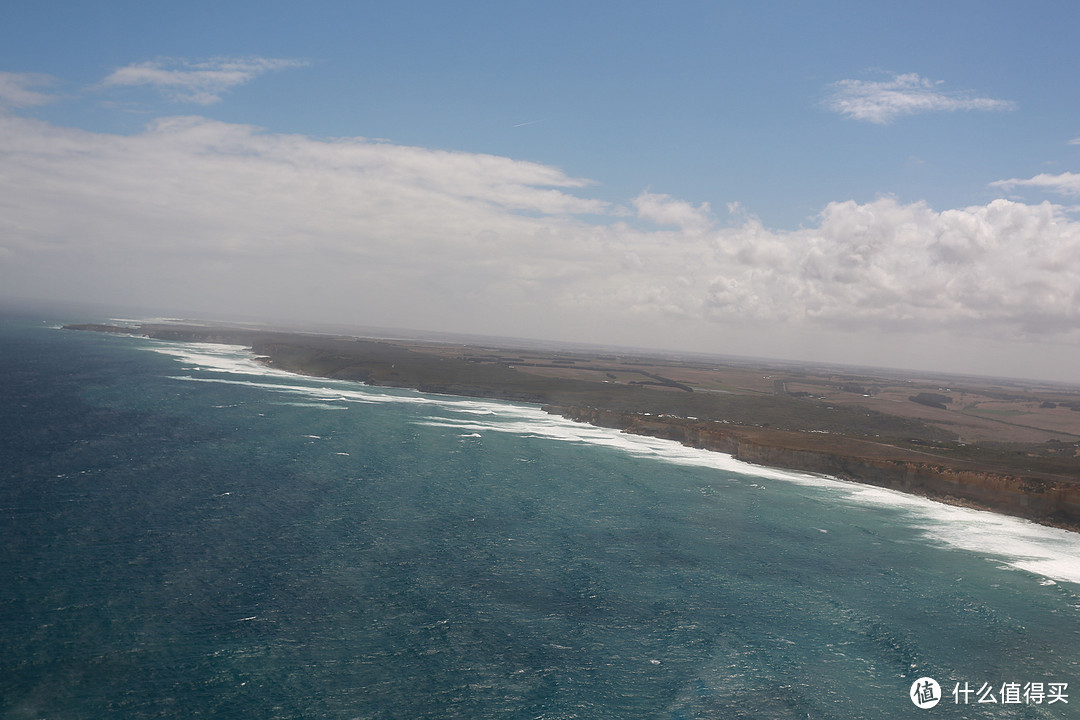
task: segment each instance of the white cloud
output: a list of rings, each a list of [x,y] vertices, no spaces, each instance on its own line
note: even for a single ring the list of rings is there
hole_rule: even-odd
[[[417,267],[454,265],[456,256],[478,246],[482,231],[513,240],[565,221],[559,217],[604,211],[605,203],[569,194],[588,183],[548,166],[489,155],[432,150],[353,138],[328,141],[258,132],[255,128],[192,117],[167,118],[154,122],[143,133],[128,137],[89,133],[13,117],[0,117],[0,157],[9,171],[1,178],[0,233],[10,249],[32,254],[58,251],[124,259],[134,252],[158,263],[175,256],[250,258],[299,255],[304,261],[323,251],[334,257],[371,258],[379,263],[364,269],[410,264]]]
[[[645,234],[622,234],[617,241],[639,259],[638,271],[608,278],[588,297],[590,302],[645,309],[659,307],[676,316],[710,319],[725,325],[753,323],[775,328],[817,327],[827,329],[922,332],[940,330],[992,337],[1080,337],[1080,223],[1071,222],[1052,204],[1028,205],[1000,199],[983,206],[937,212],[922,203],[903,205],[889,197],[869,203],[839,202],[827,205],[817,227],[788,232],[770,230],[751,218],[738,227],[716,230],[705,237],[687,236],[682,243],[659,243]]]
[[[931,112],[967,110],[979,110],[983,111],[1015,109],[1015,104],[1009,101],[977,96],[968,91],[945,91],[940,89],[944,83],[923,78],[914,73],[895,75],[892,79],[884,81],[870,81],[847,79],[831,84],[832,91],[824,103],[827,108],[851,118],[886,125],[899,116]]]
[[[1080,196],[1080,174],[1069,172],[1058,174],[1040,174],[1028,179],[1019,179],[1015,178],[993,182],[989,185],[1008,191],[1018,187],[1027,187],[1046,191],[1065,196]]]
[[[1069,145],[1080,145],[1080,137],[1079,137],[1071,139],[1066,143]]]
[[[0,287],[11,293],[255,315],[637,344],[676,343],[723,352],[752,352],[754,346],[717,345],[711,338],[755,337],[779,353],[781,339],[832,333],[862,347],[873,334],[913,338],[937,332],[987,341],[1080,342],[1080,225],[1054,204],[1032,205],[1001,199],[982,206],[937,211],[922,203],[902,204],[891,198],[829,203],[815,226],[779,232],[732,205],[735,226],[717,227],[708,207],[645,191],[631,201],[640,219],[670,227],[648,230],[619,219],[618,209],[579,193],[590,183],[545,165],[489,155],[431,150],[357,138],[320,140],[192,117],[166,118],[131,136],[91,133],[0,114]]]
[[[7,106],[17,108],[35,106],[45,104],[54,100],[53,96],[29,89],[35,87],[48,86],[54,84],[54,79],[47,75],[32,73],[13,73],[0,71],[0,108]]]
[[[638,217],[661,225],[677,227],[690,232],[702,232],[710,228],[715,223],[708,203],[703,203],[696,208],[687,202],[675,199],[667,195],[643,192],[632,200]]]
[[[227,58],[223,57],[199,61],[165,58],[130,65],[116,70],[102,81],[102,87],[139,86],[149,86],[157,88],[174,102],[190,102],[206,105],[218,102],[225,92],[260,75],[270,71],[307,65],[308,61],[254,57]]]

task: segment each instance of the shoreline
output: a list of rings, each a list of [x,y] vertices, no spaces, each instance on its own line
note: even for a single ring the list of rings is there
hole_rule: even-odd
[[[520,371],[512,364],[419,353],[402,342],[224,328],[142,324],[134,328],[105,325],[65,325],[65,329],[138,335],[165,340],[241,345],[249,349],[265,366],[305,376],[362,381],[369,385],[410,388],[423,392],[536,404],[549,413],[575,421],[635,434],[677,441],[686,446],[727,454],[736,459],[763,467],[807,472],[924,497],[939,502],[1019,517],[1051,527],[1080,533],[1080,473],[1010,472],[993,467],[993,456],[968,460],[824,430],[792,430],[769,426],[658,412],[656,408],[688,401],[692,389],[643,369],[634,371],[659,381],[616,387],[577,380],[544,378]],[[775,415],[775,409],[763,404],[758,412]],[[529,365],[526,358],[512,357],[520,365]]]
[[[834,453],[777,441],[779,433],[747,433],[744,428],[715,428],[706,423],[688,422],[677,418],[661,419],[631,414],[618,414],[594,409],[545,406],[544,410],[568,419],[634,434],[673,440],[689,447],[727,454],[737,460],[768,468],[800,471],[900,492],[947,504],[1022,518],[1043,525],[1080,533],[1080,488],[1077,484],[1043,478],[1019,476],[972,468],[952,467],[925,458],[867,457]]]

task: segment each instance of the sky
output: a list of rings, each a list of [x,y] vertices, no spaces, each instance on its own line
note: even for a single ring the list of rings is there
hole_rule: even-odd
[[[1080,382],[1080,4],[1073,2],[469,2],[53,2],[6,0],[0,7],[0,297],[155,309],[183,316],[396,328]]]

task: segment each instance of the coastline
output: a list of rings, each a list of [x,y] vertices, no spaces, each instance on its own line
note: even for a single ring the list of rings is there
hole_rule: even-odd
[[[725,453],[738,460],[765,467],[812,473],[915,495],[943,503],[1023,518],[1045,525],[1080,533],[1080,484],[1047,478],[1000,473],[974,467],[949,466],[930,456],[920,457],[914,453],[876,452],[874,448],[866,447],[864,452],[838,453],[806,446],[801,437],[776,431],[764,433],[675,418],[657,418],[592,409],[545,406],[546,411],[577,421],[620,430],[624,432],[674,440],[690,447]]]
[[[450,356],[427,356],[397,342],[228,328],[167,325],[140,325],[134,328],[105,325],[67,325],[66,329],[141,335],[155,339],[240,345],[248,348],[267,366],[301,375],[360,381],[372,385],[412,388],[423,392],[531,403],[570,420],[679,442],[687,446],[727,454],[736,459],[765,467],[814,473],[925,497],[932,500],[1024,518],[1045,525],[1080,533],[1080,477],[1071,474],[1001,471],[984,460],[951,458],[913,448],[819,430],[795,431],[771,426],[656,412],[657,406],[687,397],[670,386],[675,382],[654,373],[640,371],[662,388],[642,388],[643,383],[632,383],[630,388],[571,380],[544,381],[504,363],[455,362]]]

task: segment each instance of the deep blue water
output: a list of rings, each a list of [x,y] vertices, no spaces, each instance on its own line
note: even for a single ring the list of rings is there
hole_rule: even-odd
[[[533,407],[437,396],[271,373],[234,348],[185,345],[56,329],[51,323],[7,320],[0,329],[0,718],[741,718],[1080,717],[1080,537],[1068,533],[835,481],[742,466],[722,456],[553,419]],[[950,691],[964,681],[977,688],[984,683],[1068,683],[1069,704],[956,704]],[[921,675],[937,678],[947,696],[934,710],[919,710],[908,699],[909,686]]]

